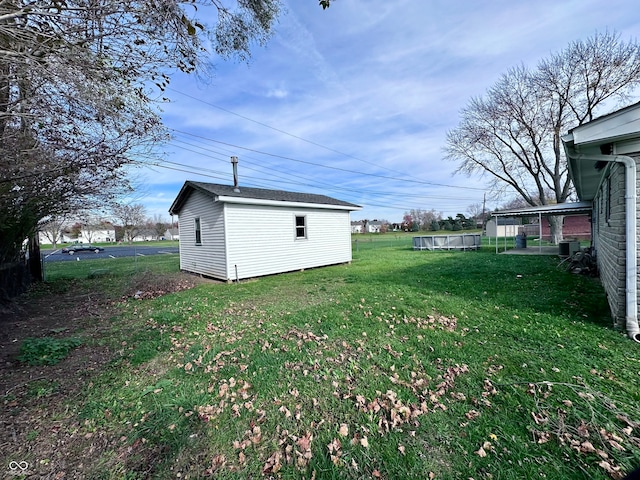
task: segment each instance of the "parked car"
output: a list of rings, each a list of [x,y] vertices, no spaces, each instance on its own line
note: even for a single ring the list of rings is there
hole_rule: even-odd
[[[70,246],[62,248],[61,253],[66,253],[72,255],[77,252],[91,252],[98,253],[104,250],[104,248],[98,246],[94,246],[90,244],[75,244]]]

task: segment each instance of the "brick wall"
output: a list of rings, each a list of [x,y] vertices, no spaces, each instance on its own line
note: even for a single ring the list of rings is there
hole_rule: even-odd
[[[601,280],[607,296],[615,326],[620,328],[624,327],[626,315],[625,310],[626,265],[625,254],[626,247],[625,224],[625,201],[624,196],[625,174],[625,166],[619,163],[611,163],[607,174],[594,201],[594,245],[596,249],[597,261]]]

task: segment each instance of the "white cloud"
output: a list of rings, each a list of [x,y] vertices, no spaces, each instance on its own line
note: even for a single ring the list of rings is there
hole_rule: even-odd
[[[287,97],[289,93],[287,90],[280,88],[274,88],[276,89],[272,89],[267,92],[267,97],[274,98],[282,99]]]

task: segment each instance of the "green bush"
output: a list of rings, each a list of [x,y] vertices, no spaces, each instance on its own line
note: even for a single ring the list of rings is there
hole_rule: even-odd
[[[21,346],[18,360],[31,365],[53,365],[58,363],[68,355],[71,350],[82,344],[81,340],[77,338],[61,338],[45,337],[37,338],[29,337],[24,340]]]

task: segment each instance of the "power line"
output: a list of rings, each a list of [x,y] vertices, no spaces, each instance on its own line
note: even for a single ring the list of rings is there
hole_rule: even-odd
[[[192,95],[177,90],[171,87],[167,87],[169,90],[235,116],[294,138],[310,144],[352,159],[392,172],[397,171],[359,158],[313,141],[304,138],[240,114]],[[352,173],[408,182],[452,188],[457,188],[484,191],[484,188],[456,186],[396,177],[390,177],[363,172],[355,172],[350,170],[313,163],[269,153],[259,151],[237,146],[223,142],[218,142],[224,144],[263,154],[326,168]],[[199,137],[201,138],[216,142],[216,140]],[[188,135],[195,135],[184,132],[179,132]]]
[[[417,184],[469,190],[480,191],[485,191],[484,188],[461,186],[450,185],[405,178],[394,177],[365,172],[361,172],[343,168],[325,165],[281,155],[275,154],[233,144],[193,134],[175,129],[171,130],[181,134],[186,135],[216,143],[255,153],[314,166],[359,175],[367,176],[389,180],[393,180],[408,183],[413,183]]]
[[[237,113],[215,104],[203,100],[199,98],[177,90],[171,87],[167,87],[169,90],[197,101],[222,111],[259,125],[307,143],[355,160],[365,163],[369,165],[373,164],[379,168],[391,171],[395,171],[390,169],[359,158],[313,141],[304,138],[299,136],[248,117]]]
[[[320,182],[320,184],[324,184],[328,189],[336,191],[355,193],[360,193],[366,195],[370,195],[386,197],[391,196],[396,196],[404,198],[410,197],[415,198],[424,198],[446,200],[465,200],[472,201],[476,198],[463,197],[455,196],[455,197],[435,195],[414,194],[403,192],[375,192],[347,187],[342,187],[337,185]],[[318,181],[316,184],[295,182],[287,179],[283,176],[274,174],[273,169],[266,172],[245,165],[245,169],[259,173],[264,175],[265,173],[271,176],[278,178],[280,182],[303,186],[318,188]],[[177,147],[209,158],[218,159],[212,156],[178,145],[173,145]],[[311,181],[306,177],[286,172],[279,172],[286,175],[306,181]],[[165,162],[194,169],[200,169],[200,167],[195,167],[185,164],[174,162],[165,161]],[[187,142],[179,141],[181,143],[206,150],[204,147],[196,146]],[[215,173],[226,175],[226,173],[212,170],[202,169]],[[254,177],[248,176],[244,178],[253,179]],[[261,180],[269,180],[262,178]]]

